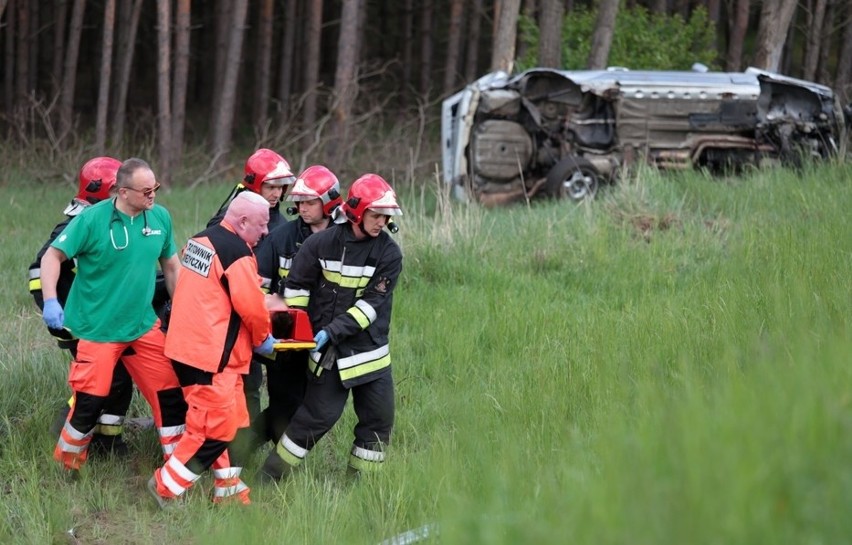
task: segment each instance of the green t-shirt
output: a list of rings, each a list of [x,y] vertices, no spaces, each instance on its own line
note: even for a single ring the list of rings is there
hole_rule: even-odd
[[[124,342],[137,339],[149,330],[157,319],[151,304],[159,258],[170,258],[176,251],[170,214],[166,209],[158,205],[132,218],[115,208],[114,199],[108,199],[87,208],[71,222],[51,244],[70,259],[77,258],[77,273],[65,306],[65,326],[81,339],[103,342]]]

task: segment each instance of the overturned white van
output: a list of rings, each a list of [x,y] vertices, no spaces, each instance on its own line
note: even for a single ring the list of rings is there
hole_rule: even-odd
[[[601,184],[615,180],[620,170],[642,160],[662,168],[702,167],[717,172],[781,162],[797,163],[804,156],[824,158],[837,154],[845,141],[844,115],[834,93],[826,86],[751,68],[741,73],[694,71],[637,71],[618,69],[595,71],[564,71],[534,68],[514,76],[496,71],[479,79],[442,102],[442,134],[443,176],[457,198],[492,205],[539,197],[569,198],[577,201],[593,197]]]

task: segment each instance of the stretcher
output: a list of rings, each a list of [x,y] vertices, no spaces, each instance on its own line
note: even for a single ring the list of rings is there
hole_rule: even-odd
[[[272,327],[272,335],[280,341],[272,345],[275,352],[289,350],[309,350],[315,348],[316,344],[313,339],[314,335],[308,315],[304,310],[296,309],[286,309],[288,310],[270,312]]]

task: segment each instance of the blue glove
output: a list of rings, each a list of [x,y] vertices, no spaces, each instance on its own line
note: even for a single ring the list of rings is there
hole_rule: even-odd
[[[325,330],[321,330],[314,336],[314,341],[316,344],[315,348],[312,350],[317,351],[321,350],[324,345],[329,341],[329,334]]]
[[[273,353],[274,349],[273,345],[279,341],[270,333],[265,340],[258,346],[254,348],[254,352],[261,355],[269,355]]]
[[[56,329],[62,329],[64,322],[64,312],[62,307],[56,298],[51,298],[44,301],[43,314],[42,312],[44,322],[49,328]]]

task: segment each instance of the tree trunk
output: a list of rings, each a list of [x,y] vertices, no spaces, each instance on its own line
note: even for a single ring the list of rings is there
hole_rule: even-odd
[[[171,0],[157,0],[157,75],[157,94],[158,110],[157,123],[159,164],[157,177],[159,182],[168,190],[171,182],[171,110],[170,101],[171,79],[170,49],[171,27],[170,19],[171,13]]]
[[[3,85],[5,104],[4,104],[6,116],[11,118],[14,105],[14,64],[15,42],[15,17],[11,16],[7,18],[5,33],[4,46]],[[15,0],[11,0],[9,7],[9,13],[14,15],[15,4]]]
[[[520,0],[502,0],[500,4],[500,12],[497,27],[497,31],[494,35],[491,65],[491,71],[501,70],[507,73],[511,74],[514,66],[515,54],[515,46],[517,31],[517,25],[520,6]]]
[[[726,61],[726,70],[732,72],[736,72],[741,70],[743,47],[748,24],[750,4],[750,0],[736,0],[735,11],[731,22]]]
[[[661,14],[667,14],[668,10],[668,0],[651,0],[649,9],[652,13]]]
[[[845,104],[852,101],[852,15],[852,0],[845,0],[842,4],[846,9],[838,9],[838,13],[842,13],[845,19],[843,27],[843,33],[842,44],[837,63],[837,68],[834,82],[834,86],[842,103]]]
[[[829,71],[830,58],[832,54],[832,44],[838,34],[835,23],[836,11],[836,0],[828,0],[826,10],[823,27],[826,30],[821,33],[820,48],[817,71],[814,80],[822,84],[831,86],[831,77]]]
[[[224,88],[230,44],[229,41],[233,34],[232,27],[232,14],[234,10],[232,0],[216,0],[214,7],[215,53],[212,107],[216,112],[220,107],[223,99],[222,95]]]
[[[414,15],[413,0],[405,0],[403,4],[403,37],[402,35],[403,43],[402,60],[403,66],[402,83],[402,87],[406,92],[404,96],[408,96],[408,91],[413,88],[413,78],[412,74],[413,56],[414,30],[414,22],[413,24]]]
[[[588,69],[602,69],[606,68],[611,47],[614,28],[618,11],[618,0],[601,0],[598,6],[598,11],[595,29],[592,38],[590,52],[587,64]]]
[[[306,35],[305,72],[304,76],[305,86],[305,98],[304,103],[303,128],[311,131],[316,123],[317,115],[317,102],[319,75],[323,0],[308,0],[307,26]]]
[[[66,0],[57,0],[55,9],[53,53],[51,72],[51,98],[59,96],[61,89],[63,63],[65,47],[65,31],[67,23],[67,11],[68,5]]]
[[[774,72],[778,71],[781,61],[781,55],[787,35],[792,17],[797,5],[797,0],[763,1],[757,35],[754,65],[759,68]]]
[[[59,110],[60,127],[59,140],[63,141],[68,135],[71,129],[73,120],[73,109],[79,51],[85,8],[85,0],[74,0],[66,50],[63,72]]]
[[[171,136],[172,148],[171,165],[173,171],[177,171],[181,166],[184,137],[186,110],[186,101],[190,56],[191,0],[177,0],[175,32],[174,79],[172,93],[172,119]]]
[[[564,15],[564,6],[562,0],[542,0],[539,20],[540,32],[538,59],[538,66],[562,69],[562,26]]]
[[[285,3],[284,25],[281,51],[279,89],[280,111],[280,121],[283,125],[289,119],[290,99],[292,88],[291,82],[293,78],[294,49],[296,28],[296,1],[292,0]]]
[[[345,154],[342,146],[349,141],[350,119],[352,108],[358,93],[356,77],[359,56],[358,52],[359,16],[361,0],[348,0],[343,2],[338,47],[337,63],[335,72],[334,97],[328,143],[326,149],[327,164],[336,165],[340,164]]]
[[[539,16],[539,12],[536,0],[523,0],[521,11],[522,15],[532,21],[536,22],[540,29],[542,28],[543,18]],[[517,45],[516,58],[525,58],[528,46],[525,40],[520,40]],[[562,0],[557,0],[561,5]],[[547,2],[547,0],[543,0],[543,4]],[[540,43],[539,45],[539,57],[540,55]]]
[[[445,68],[443,87],[443,95],[449,95],[455,87],[456,83],[459,64],[461,37],[461,24],[463,16],[463,12],[464,0],[451,0],[447,50]]]
[[[101,59],[95,134],[95,149],[97,155],[105,155],[107,124],[107,119],[110,91],[115,14],[116,5],[114,0],[106,0],[104,7],[104,22]]]
[[[131,76],[132,62],[134,57],[136,37],[140,19],[143,0],[134,0],[131,6],[123,1],[119,3],[120,10],[119,35],[119,41],[117,55],[118,71],[115,83],[115,95],[114,99],[115,107],[111,125],[112,133],[111,140],[114,146],[120,146],[123,140],[126,117],[126,106]]]
[[[481,21],[483,17],[483,0],[472,0],[470,23],[467,44],[467,55],[465,65],[465,82],[469,82],[475,79],[479,72],[479,43],[481,28]]]
[[[431,87],[433,35],[432,31],[434,7],[433,0],[422,0],[420,35],[421,50],[420,51],[420,94],[424,97],[429,97]]]
[[[41,33],[41,27],[39,2],[32,2],[30,10],[29,27],[30,45],[28,49],[28,64],[30,68],[28,72],[27,89],[27,93],[35,95],[38,90],[40,45],[42,41],[40,37]]]
[[[23,108],[27,103],[29,71],[30,27],[29,16],[30,18],[29,6],[29,2],[25,1],[17,2],[17,21],[16,25],[17,31],[17,51],[15,65],[15,108]],[[10,13],[11,17],[15,13]]]
[[[823,32],[826,8],[826,0],[814,0],[812,8],[808,15],[809,22],[808,26],[807,39],[802,75],[803,79],[811,81],[815,80],[816,73],[819,59],[820,48]]]
[[[253,114],[252,118],[256,127],[263,130],[267,124],[268,116],[268,107],[270,99],[271,78],[272,39],[274,4],[274,0],[261,0],[258,12],[257,31],[258,35],[255,59],[256,63],[255,73],[256,78],[254,90],[255,94],[253,102]]]
[[[709,20],[714,26],[716,30],[713,35],[712,47],[715,51],[719,52],[719,41],[718,37],[719,33],[718,30],[720,26],[721,6],[720,0],[708,0],[706,6]]]
[[[236,105],[236,94],[242,50],[242,46],[247,7],[247,0],[233,0],[233,17],[228,40],[229,45],[225,71],[223,75],[222,86],[221,103],[214,106],[213,147],[214,161],[217,166],[222,167],[227,161],[227,155],[231,149],[232,135]]]

